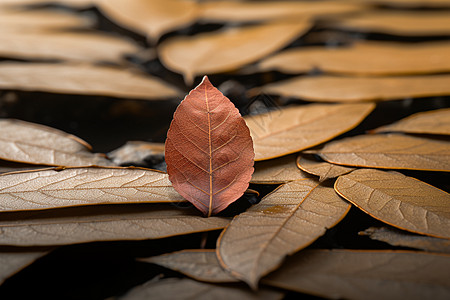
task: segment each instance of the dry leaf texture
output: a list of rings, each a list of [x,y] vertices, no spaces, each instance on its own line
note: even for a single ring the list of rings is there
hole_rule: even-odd
[[[246,64],[251,63],[285,46],[305,32],[311,27],[311,22],[299,20],[295,22],[280,22],[236,28],[232,28],[218,32],[200,34],[190,37],[177,37],[166,40],[160,46],[158,50],[160,59],[165,66],[172,71],[182,73],[187,83],[191,84],[196,75],[218,73],[232,71],[238,69]],[[271,38],[270,43],[266,42],[269,35]]]
[[[175,88],[155,77],[119,68],[78,64],[73,64],[29,63],[2,63],[0,66],[0,89],[13,89],[31,91],[38,91],[58,93],[86,95],[96,95],[127,98],[133,98],[151,100],[160,100],[179,96],[180,92]]]
[[[383,126],[374,130],[374,132],[405,132],[409,133],[430,134],[450,135],[450,107],[445,109],[441,109],[424,112],[417,113],[410,116],[399,121],[389,125]]]
[[[316,145],[326,141],[357,126],[374,108],[374,104],[364,103],[366,104],[315,105],[307,105],[296,107],[281,108],[268,113],[254,116],[248,116],[244,118],[249,128],[253,139],[255,152],[255,160],[262,160],[274,158],[299,151]]]
[[[349,173],[356,168],[347,167],[331,164],[327,162],[321,162],[310,158],[304,155],[300,155],[297,159],[297,167],[307,173],[314,175],[319,176],[319,181],[323,181],[330,178],[335,178],[342,175]]]
[[[46,254],[45,252],[28,252],[24,251],[16,252],[6,252],[0,251],[0,285],[9,277],[16,273],[27,266],[33,262],[37,259]]]
[[[109,153],[108,152],[108,156],[115,164],[119,165],[123,164],[146,165],[147,163],[146,159],[155,158],[159,158],[164,161],[164,152],[165,150],[164,143],[153,143],[141,141],[128,141],[126,144],[115,150]]]
[[[167,300],[188,300],[192,299],[207,300],[213,299],[218,300],[240,299],[257,300],[279,300],[283,298],[283,294],[277,291],[265,289],[255,292],[249,290],[242,287],[224,286],[214,285],[195,281],[188,279],[169,278],[157,281],[150,281],[133,289],[123,296],[118,299],[121,300],[139,300],[156,299]]]
[[[299,169],[296,164],[296,155],[291,155],[275,159],[264,161],[257,162],[255,165],[255,172],[253,173],[251,183],[266,184],[276,184],[285,183],[291,181],[304,179],[310,177]]]
[[[422,43],[412,47],[408,44],[392,43],[365,42],[356,44],[350,47],[327,48],[321,47],[312,47],[293,49],[287,50],[264,60],[259,65],[260,70],[278,70],[289,73],[299,73],[308,72],[314,69],[319,69],[326,72],[367,75],[391,75],[419,73],[427,73],[448,72],[450,69],[450,42],[444,42]]]
[[[234,277],[224,269],[223,269],[218,260],[216,254],[216,250],[184,250],[139,260],[157,264],[182,273],[197,280],[208,282],[235,282],[240,281]]]
[[[288,97],[293,97],[311,101],[326,102],[339,102],[380,101],[393,100],[414,97],[414,98],[425,97],[450,95],[450,75],[416,76],[374,77],[352,77],[323,75],[309,77],[301,76],[263,86],[251,93],[260,92]]]
[[[450,194],[416,179],[396,172],[391,172],[369,169],[360,169],[354,171],[349,174],[339,177],[335,183],[335,188],[338,193],[353,204],[372,216],[386,223],[399,228],[422,234],[450,239]]]
[[[6,160],[35,164],[39,164],[64,166],[112,165],[107,159],[98,154],[94,154],[89,151],[91,147],[84,141],[74,136],[50,127],[22,121],[9,119],[0,119],[0,158]]]
[[[320,156],[325,160],[331,163],[353,166],[358,166],[380,168],[444,171],[450,171],[450,142],[429,139],[396,134],[380,134],[378,135],[363,135],[346,138],[326,144],[323,149],[319,151]]]
[[[324,234],[326,230],[339,222],[348,212],[350,205],[341,199],[331,188],[320,186],[316,180],[305,179],[287,183],[265,197],[256,205],[252,207],[247,211],[238,215],[222,233],[218,242],[217,253],[221,264],[235,276],[248,283],[251,287],[256,288],[259,280],[262,276],[277,268],[287,255],[291,254],[307,246]]]
[[[97,241],[132,240],[154,239],[205,231],[221,229],[229,223],[228,219],[215,217],[207,218],[199,216],[192,209],[178,209],[173,206],[153,204],[149,205],[129,205],[100,206],[84,207],[79,207],[61,210],[34,211],[34,214],[21,212],[11,213],[2,213],[2,219],[0,223],[0,245],[34,246],[39,245],[60,245],[82,243]]]
[[[70,168],[62,170],[43,170],[5,174],[0,176],[0,211],[39,209],[55,208],[68,206],[100,204],[147,202],[178,202],[184,199],[173,189],[167,174],[157,171],[133,168]]]
[[[446,239],[420,235],[414,234],[404,231],[400,230],[390,227],[370,227],[364,231],[359,233],[359,235],[365,235],[370,237],[371,239],[385,242],[390,244],[394,246],[406,247],[425,250],[425,251],[446,253],[450,254],[450,240]]]
[[[332,299],[364,299],[373,300],[386,299],[390,300],[407,299],[421,300],[426,299],[448,299],[450,295],[450,285],[448,279],[450,275],[450,260],[448,256],[409,251],[388,251],[322,250],[305,250],[288,261],[281,269],[264,280],[265,283],[282,288]]]
[[[189,93],[177,108],[167,136],[165,147],[165,155],[169,177],[174,187],[184,198],[192,203],[207,216],[218,213],[240,197],[247,188],[253,172],[253,161],[254,155],[251,136],[245,122],[232,102],[213,86],[205,75],[201,84]]]

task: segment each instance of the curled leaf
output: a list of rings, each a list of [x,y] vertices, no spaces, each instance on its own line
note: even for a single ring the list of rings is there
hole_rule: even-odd
[[[165,154],[169,178],[175,188],[184,198],[192,203],[207,216],[218,213],[240,197],[247,188],[253,172],[253,160],[254,156],[252,140],[245,122],[231,101],[212,85],[205,75],[201,84],[191,91],[180,104],[175,113],[167,135]]]

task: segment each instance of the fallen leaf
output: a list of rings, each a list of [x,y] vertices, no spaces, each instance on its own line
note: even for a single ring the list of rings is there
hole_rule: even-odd
[[[81,9],[86,8],[87,8],[93,4],[95,2],[99,0],[2,0],[0,5],[16,8],[24,8],[20,6],[24,6],[43,5],[52,3]]]
[[[296,163],[299,169],[300,169],[307,173],[314,175],[319,176],[319,181],[321,182],[327,179],[334,178],[348,173],[354,170],[356,168],[347,167],[331,164],[327,162],[321,162],[310,158],[304,155],[299,155],[297,158]]]
[[[249,95],[262,93],[297,98],[305,100],[323,102],[344,102],[377,101],[395,100],[400,99],[450,95],[450,75],[407,76],[375,77],[355,77],[339,76],[322,75],[318,76],[301,76],[269,84],[260,88],[256,88],[249,91]]]
[[[10,252],[0,251],[0,286],[8,278],[15,274],[29,265],[39,258],[45,255],[47,253],[43,251],[36,252],[30,251],[18,251]]]
[[[175,189],[208,217],[221,211],[241,196],[247,188],[253,172],[253,163],[254,154],[250,134],[245,122],[232,102],[210,83],[209,79],[205,76],[202,82],[186,96],[177,109],[167,134],[165,149],[165,155],[169,177]]]
[[[227,282],[236,282],[240,280],[232,276],[225,270],[221,266],[217,258],[215,250],[206,249],[208,250],[184,250],[153,257],[141,259],[138,260],[141,261],[157,264],[162,266],[182,273],[196,280],[207,282],[218,282],[222,283]]]
[[[2,32],[0,29],[0,56],[6,58],[23,59],[60,60],[80,62],[98,62],[121,63],[124,59],[125,55],[138,52],[142,49],[135,42],[123,38],[105,34],[85,32],[59,32],[45,30],[37,32]]]
[[[20,163],[10,161],[2,160],[0,158],[0,174],[5,173],[23,171],[35,170],[39,169],[48,168],[48,166]]]
[[[356,3],[350,3],[331,1],[309,2],[277,1],[258,1],[254,2],[234,1],[211,1],[207,2],[200,2],[200,14],[199,18],[206,21],[219,22],[250,22],[280,19],[295,18],[313,18],[318,16],[322,17],[336,14],[351,13],[361,10],[363,6]]]
[[[370,11],[366,13],[342,17],[338,17],[330,23],[332,27],[355,32],[371,32],[384,33],[394,35],[417,36],[425,36],[429,35],[433,36],[445,36],[450,34],[450,27],[449,16],[447,12],[435,11],[398,11],[393,10],[389,11]]]
[[[281,288],[297,292],[311,294],[321,297],[336,299],[365,299],[370,300],[387,299],[391,300],[398,299],[448,299],[450,295],[449,273],[450,267],[450,261],[449,256],[409,251],[355,250],[305,250],[298,254],[283,265],[281,269],[264,279],[264,283]]]
[[[101,12],[114,22],[124,27],[148,37],[151,41],[156,42],[161,35],[192,23],[196,20],[198,12],[196,2],[187,0],[130,0],[126,1],[118,0],[97,0],[96,3]]]
[[[145,165],[148,160],[158,160],[164,161],[164,150],[165,148],[163,143],[154,143],[139,141],[128,141],[126,144],[115,150],[109,153],[108,152],[108,156],[115,164],[120,165],[128,164],[141,165]]]
[[[285,46],[304,33],[312,26],[309,21],[298,20],[295,22],[277,22],[265,24],[226,29],[219,32],[202,33],[194,36],[181,36],[168,39],[161,43],[158,49],[159,56],[162,62],[168,69],[183,74],[186,82],[190,85],[196,75],[219,73],[232,71],[266,56]],[[270,42],[266,39],[270,36]]]
[[[322,46],[311,47],[293,48],[279,53],[261,61],[258,65],[259,71],[265,71],[276,70],[287,73],[305,73],[314,69],[318,69],[324,72],[365,75],[390,75],[450,72],[450,42],[434,42],[415,44],[413,48],[410,44],[396,43],[365,42],[363,43],[357,43],[352,46],[348,47],[327,48]]]
[[[444,109],[440,109],[417,113],[410,116],[392,124],[386,125],[373,130],[373,132],[404,132],[408,133],[429,134],[446,135],[450,135],[450,108],[446,108]]]
[[[397,172],[389,172],[371,169],[358,169],[346,175],[340,176],[335,183],[335,189],[340,195],[365,212],[381,221],[398,228],[421,234],[450,239],[450,194],[416,179]]]
[[[397,134],[380,134],[378,135],[362,135],[346,138],[328,143],[318,153],[323,159],[331,163],[350,166],[367,167],[391,169],[405,169],[435,171],[450,171],[450,143],[446,141],[436,140]]]
[[[56,208],[68,206],[102,204],[149,202],[155,203],[164,202],[179,202],[184,200],[172,187],[167,174],[152,170],[133,168],[69,168],[62,170],[53,169],[4,174],[0,176],[0,196],[2,200],[0,204],[0,211],[7,211]]]
[[[264,184],[278,184],[285,183],[291,181],[304,179],[311,177],[299,170],[296,164],[296,155],[292,155],[265,161],[255,162],[255,170],[252,176],[251,183]]]
[[[177,209],[174,205],[142,204],[136,205],[128,204],[121,205],[79,207],[51,210],[24,212],[3,212],[0,222],[0,245],[32,246],[41,245],[61,245],[92,242],[98,241],[133,240],[155,239],[173,236],[220,229],[224,228],[229,223],[228,219],[215,217],[205,218],[198,216],[193,209]]]
[[[286,256],[303,249],[325,233],[327,229],[337,224],[348,212],[350,205],[343,200],[329,187],[320,186],[318,181],[311,179],[288,182],[262,199],[261,202],[235,217],[230,224],[222,233],[218,241],[217,252],[220,263],[234,276],[248,283],[252,288],[256,289],[260,278],[278,267]]]
[[[203,283],[188,279],[169,278],[156,281],[149,281],[132,289],[125,295],[118,298],[120,300],[132,300],[163,299],[173,300],[171,299],[184,300],[194,299],[205,300],[213,299],[220,300],[236,299],[261,300],[279,300],[283,298],[283,293],[278,291],[266,289],[261,289],[260,291],[256,292],[237,286],[223,286]]]
[[[404,231],[396,229],[392,227],[371,227],[357,234],[367,236],[369,236],[372,240],[376,240],[388,243],[391,245],[396,246],[414,248],[432,252],[449,253],[450,255],[450,240],[439,238],[414,234]]]
[[[6,160],[25,163],[46,165],[65,166],[112,165],[107,159],[99,154],[94,154],[90,152],[91,146],[79,138],[59,130],[42,125],[11,119],[0,119],[0,158]]]
[[[450,4],[448,0],[364,0],[365,2],[379,5],[391,7],[396,8],[422,8],[420,9],[427,8],[449,8]]]
[[[322,143],[355,127],[374,109],[375,105],[370,103],[363,104],[315,105],[307,105],[282,108],[267,113],[254,116],[247,116],[244,118],[250,130],[251,135],[253,139],[255,152],[255,160],[264,160],[278,157],[299,151]]]
[[[0,63],[0,89],[36,91],[84,95],[96,95],[127,98],[133,98],[149,100],[157,100],[178,97],[181,93],[175,88],[155,77],[134,72],[125,69],[102,66],[94,66],[79,64],[74,64],[28,63],[10,63]]]

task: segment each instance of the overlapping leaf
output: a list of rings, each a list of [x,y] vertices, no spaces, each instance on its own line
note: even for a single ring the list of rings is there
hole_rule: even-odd
[[[397,75],[402,74],[448,72],[450,69],[450,43],[446,42],[438,42],[422,43],[413,47],[409,44],[364,42],[355,44],[349,47],[342,47],[332,48],[318,47],[296,48],[290,49],[268,58],[262,61],[258,64],[258,68],[263,71],[274,70],[290,73],[302,73],[317,69],[327,72],[364,75]]]
[[[255,165],[255,171],[252,176],[251,183],[266,184],[274,184],[285,183],[291,181],[303,179],[310,177],[301,171],[299,169],[296,164],[296,155],[291,155],[271,160],[258,162]]]
[[[326,230],[339,222],[346,214],[350,208],[349,204],[342,200],[331,188],[320,186],[317,181],[310,179],[304,179],[287,183],[265,197],[261,202],[234,218],[230,224],[222,233],[218,242],[217,254],[222,265],[235,276],[248,283],[251,287],[256,288],[259,280],[262,276],[277,268],[287,255],[291,254],[307,246],[319,237],[324,234]]]
[[[305,250],[298,254],[287,262],[281,269],[264,279],[264,283],[286,289],[328,298],[341,299],[418,299],[447,299],[450,295],[450,285],[448,279],[450,267],[450,261],[449,256],[409,251],[379,251],[368,250],[364,251],[348,250]]]
[[[248,116],[244,118],[249,128],[253,139],[255,152],[255,160],[262,160],[274,158],[299,151],[316,145],[326,141],[344,132],[353,128],[357,125],[374,109],[375,104],[365,104],[318,105],[307,105],[296,107],[281,108],[268,113],[254,116]]]
[[[343,197],[370,215],[386,223],[399,228],[422,234],[450,239],[450,194],[416,179],[396,172],[389,172],[371,169],[359,169],[338,178],[335,184],[335,190]]]
[[[153,204],[147,205],[129,205],[93,206],[87,210],[83,207],[69,208],[64,209],[28,212],[18,212],[2,213],[2,219],[0,223],[0,245],[34,246],[39,245],[60,245],[82,243],[97,241],[132,240],[154,239],[191,233],[221,229],[229,223],[228,219],[218,217],[204,218],[191,209],[178,209],[174,206]]]
[[[183,74],[187,83],[191,84],[195,76],[203,74],[221,73],[235,70],[249,63],[251,63],[285,46],[305,32],[311,27],[311,23],[304,20],[298,20],[295,22],[280,22],[236,28],[227,29],[220,32],[204,33],[189,37],[177,37],[166,40],[159,47],[159,56],[162,62],[168,69]],[[271,36],[270,43],[267,42],[267,36]]]
[[[425,250],[425,251],[446,253],[450,254],[450,240],[446,239],[420,235],[414,234],[404,231],[399,230],[391,227],[371,227],[359,233],[359,235],[369,236],[371,239],[385,242],[390,244],[394,246],[406,247]]]
[[[11,89],[85,95],[98,95],[115,97],[145,99],[148,100],[158,100],[176,97],[181,93],[175,88],[157,78],[120,68],[74,64],[26,63],[11,63],[0,63],[0,89]]]
[[[9,277],[13,275],[33,262],[37,259],[41,257],[47,253],[43,251],[22,251],[10,252],[0,251],[0,285]]]
[[[94,154],[89,151],[92,148],[86,142],[74,136],[58,130],[45,126],[17,120],[5,119],[0,119],[0,159],[35,164],[39,164],[63,166],[112,165],[105,157],[98,154]]]
[[[127,165],[125,164],[141,165],[146,164],[146,160],[154,159],[152,160],[159,159],[164,160],[164,150],[165,148],[163,143],[154,143],[139,141],[128,141],[126,144],[115,150],[107,154],[112,161],[118,165]]]
[[[98,204],[148,202],[178,202],[184,199],[173,189],[166,173],[151,170],[132,168],[69,168],[62,170],[41,170],[0,175],[0,211],[6,211],[55,208],[70,206]]]
[[[319,176],[319,181],[323,181],[330,178],[335,178],[341,175],[347,174],[356,168],[347,167],[338,165],[331,164],[327,162],[320,162],[316,160],[310,158],[304,155],[299,155],[296,161],[298,168],[302,170],[307,173],[314,175]]]
[[[409,133],[430,134],[450,135],[450,109],[439,109],[430,111],[417,113],[412,115],[397,122],[375,129],[374,132],[405,132]]]
[[[360,135],[331,142],[325,145],[323,149],[319,151],[319,155],[325,160],[331,163],[353,166],[358,166],[379,168],[396,169],[428,170],[439,171],[450,171],[450,142],[396,134],[379,135]]]
[[[251,136],[245,122],[232,102],[210,83],[209,79],[205,76],[201,84],[190,92],[177,108],[168,132],[165,147],[165,155],[169,177],[175,189],[186,199],[192,203],[207,216],[218,213],[240,197],[247,188],[253,172],[253,161],[254,155]]]

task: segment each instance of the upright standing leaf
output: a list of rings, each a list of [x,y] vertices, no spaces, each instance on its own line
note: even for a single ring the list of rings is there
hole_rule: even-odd
[[[165,153],[169,177],[175,189],[186,199],[191,202],[207,216],[218,213],[241,196],[247,188],[253,172],[253,162],[254,154],[252,141],[249,130],[236,108],[220,91],[215,88],[205,76],[201,84],[189,93],[177,108],[167,136]]]

